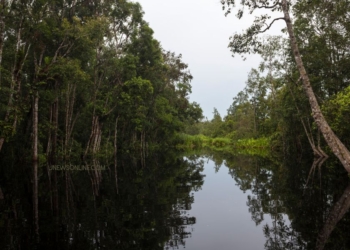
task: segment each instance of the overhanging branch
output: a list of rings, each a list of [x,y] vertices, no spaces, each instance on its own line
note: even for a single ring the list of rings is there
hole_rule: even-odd
[[[261,8],[268,9],[272,9],[278,6],[279,4],[280,6],[280,2],[276,2],[274,5],[270,6],[266,5],[262,5],[260,6],[256,4],[254,5],[254,9],[256,8],[263,9]]]
[[[278,17],[280,18],[275,18],[264,30],[257,32],[259,33],[263,33],[270,29],[274,22],[278,20],[285,20],[285,18],[283,17]]]

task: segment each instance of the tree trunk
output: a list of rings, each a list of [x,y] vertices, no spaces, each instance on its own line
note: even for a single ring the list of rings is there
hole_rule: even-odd
[[[0,3],[0,70],[1,68],[2,62],[3,47],[4,43],[5,26],[5,22],[4,18],[5,16],[5,8],[6,2],[5,0],[1,0]],[[1,70],[0,71],[0,88],[1,86],[1,78],[2,80],[1,74]],[[0,140],[0,150],[1,148],[2,143]]]
[[[289,35],[292,50],[302,81],[302,85],[305,92],[309,100],[310,105],[312,110],[312,115],[317,125],[325,139],[328,145],[332,151],[337,157],[340,160],[346,171],[350,173],[350,153],[344,145],[334,133],[327,122],[322,113],[312,88],[310,82],[308,75],[306,71],[300,54],[295,35],[294,34],[292,22],[289,13],[289,8],[287,0],[282,0],[282,9],[284,14],[284,18],[287,26],[287,30]]]
[[[54,102],[51,106],[51,121],[52,129],[50,129],[50,131],[48,147],[47,151],[48,167],[49,168],[57,163],[57,144],[58,122],[58,98],[57,96]],[[50,189],[52,193],[51,202],[52,204],[53,214],[55,218],[58,218],[58,197],[57,176],[57,172],[48,170],[48,175],[50,183]],[[53,182],[52,184],[51,176],[53,173]]]
[[[91,171],[89,170],[90,177],[92,182],[93,191],[94,195],[98,195],[99,191],[99,184],[101,183],[102,179],[102,175],[100,170],[98,169],[100,166],[99,162],[96,156],[100,149],[101,142],[102,136],[102,128],[103,124],[99,122],[99,116],[93,115],[92,120],[92,124],[90,137],[83,157],[84,162],[87,163],[87,159],[85,158],[89,155],[89,153],[92,158],[92,159],[88,161],[93,163],[94,169]]]
[[[34,94],[33,111],[33,156],[32,160],[33,164],[33,210],[34,226],[34,230],[37,241],[38,241],[39,237],[39,224],[38,203],[38,103],[39,97],[37,89]]]
[[[58,124],[58,109],[59,111],[58,105],[59,103],[58,98],[57,96],[53,105],[54,110],[53,111],[53,128],[52,149],[51,153],[52,153],[51,163],[56,165],[57,161],[57,144]],[[53,176],[53,201],[54,215],[58,220],[58,196],[57,177],[57,173],[58,172],[54,171]]]
[[[76,119],[77,119],[78,115],[73,119],[74,108],[76,95],[75,96],[76,90],[76,85],[68,84],[66,93],[65,118],[65,130],[64,155],[65,163],[70,158],[71,148],[71,137],[75,123]]]
[[[12,130],[14,131],[16,130],[17,120],[18,116],[17,111],[13,111],[16,101],[14,97],[15,95],[20,93],[21,89],[21,73],[28,55],[31,45],[29,44],[26,50],[24,46],[25,53],[24,58],[20,61],[17,60],[19,54],[22,40],[21,38],[22,32],[22,21],[16,34],[16,46],[13,65],[11,71],[11,80],[10,91],[6,113],[4,119],[5,123],[9,122],[9,119],[12,123]],[[3,32],[5,25],[0,15],[0,69],[1,69],[2,59],[2,54],[4,41],[4,36]],[[6,138],[1,136],[0,141],[0,152],[4,142]],[[0,71],[0,88],[1,86],[1,70]],[[15,118],[10,118],[12,114]]]
[[[116,119],[115,125],[114,138],[114,174],[116,186],[117,194],[119,193],[118,186],[118,181],[117,164],[117,153],[118,153],[117,149],[118,144],[117,146],[118,127],[118,124],[119,114]]]

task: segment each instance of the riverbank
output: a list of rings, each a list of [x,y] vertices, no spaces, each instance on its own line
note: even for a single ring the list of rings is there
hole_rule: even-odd
[[[270,145],[270,139],[265,137],[254,139],[253,138],[245,139],[233,140],[229,138],[224,137],[220,137],[212,138],[207,136],[201,135],[195,135],[179,134],[178,139],[179,143],[175,146],[179,149],[189,149],[204,148],[208,147],[212,149],[218,149],[227,147],[231,148],[242,149],[263,149],[267,150],[271,148]]]

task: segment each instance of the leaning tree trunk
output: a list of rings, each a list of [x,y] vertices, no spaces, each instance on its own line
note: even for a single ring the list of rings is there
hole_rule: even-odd
[[[350,152],[340,140],[334,133],[329,125],[323,115],[312,88],[308,75],[306,71],[300,54],[295,35],[294,34],[292,22],[289,13],[289,8],[287,0],[282,0],[282,6],[284,17],[287,27],[288,34],[289,34],[292,51],[302,80],[302,85],[305,92],[309,100],[310,105],[312,110],[312,115],[317,125],[325,139],[328,145],[332,151],[337,157],[340,160],[346,171],[350,173]]]

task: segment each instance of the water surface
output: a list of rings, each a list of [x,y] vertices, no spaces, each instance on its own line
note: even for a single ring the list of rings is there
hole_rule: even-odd
[[[313,159],[293,156],[279,158],[263,155],[240,155],[234,152],[205,152],[184,156],[178,152],[166,151],[152,154],[142,161],[135,157],[121,159],[118,163],[118,176],[116,184],[113,166],[106,163],[106,171],[102,171],[100,182],[92,184],[91,173],[84,171],[62,171],[50,172],[52,179],[48,179],[44,168],[40,168],[39,213],[40,240],[38,244],[33,233],[33,215],[31,199],[31,180],[21,166],[13,165],[6,174],[0,173],[0,178],[3,197],[0,201],[0,249],[27,249],[84,250],[106,249],[141,250],[187,249],[193,250],[264,249],[271,250],[318,249],[350,249],[350,216],[348,212],[350,205],[350,194],[349,177],[342,167],[338,165],[336,159],[330,159],[313,174],[309,174]]]
[[[196,223],[192,228],[192,237],[186,241],[186,249],[195,250],[206,250],[219,249],[223,250],[240,249],[264,249],[264,245],[266,240],[263,234],[263,224],[258,225],[252,220],[251,215],[246,204],[247,202],[247,195],[251,195],[251,191],[243,192],[229,173],[228,168],[223,164],[219,167],[212,161],[204,158],[205,163],[204,172],[205,176],[204,183],[201,190],[194,193],[194,203],[189,213],[192,216],[196,217]],[[264,224],[271,223],[271,217],[265,216]]]

